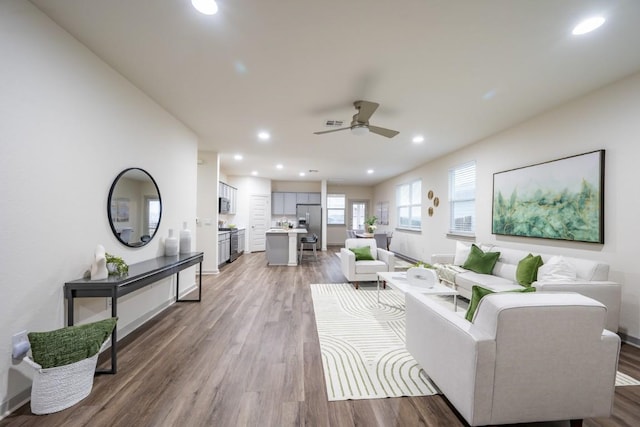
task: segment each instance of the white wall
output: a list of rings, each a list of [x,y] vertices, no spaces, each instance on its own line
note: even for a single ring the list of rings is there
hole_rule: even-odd
[[[390,223],[396,224],[394,185],[421,177],[423,194],[432,189],[442,202],[433,217],[428,217],[424,208],[422,233],[395,232],[390,249],[417,259],[429,260],[431,254],[453,252],[455,240],[446,236],[448,228],[448,169],[471,160],[476,160],[477,176],[476,212],[477,216],[476,241],[501,244],[528,250],[588,258],[609,263],[611,267],[610,278],[623,284],[621,332],[637,343],[640,336],[640,277],[636,257],[640,227],[636,214],[640,209],[636,178],[640,148],[637,140],[640,132],[640,73],[568,103],[526,122],[477,143],[469,147],[429,163],[376,187],[375,201],[391,200]],[[605,174],[605,245],[548,240],[497,236],[491,234],[492,173],[591,151],[598,149],[606,149]]]
[[[90,265],[96,244],[103,244],[108,252],[121,256],[130,264],[163,254],[161,238],[155,238],[145,247],[134,249],[125,247],[113,236],[107,218],[107,197],[112,181],[126,167],[142,167],[154,177],[160,189],[163,205],[159,236],[166,236],[168,227],[178,229],[187,220],[190,228],[195,230],[197,140],[195,135],[39,11],[29,1],[5,0],[0,3],[0,165],[0,203],[0,270],[2,274],[2,297],[0,301],[0,415],[29,397],[31,370],[24,364],[13,364],[11,360],[11,335],[22,330],[43,332],[65,326],[64,282],[82,277]],[[119,300],[119,329],[121,337],[172,300],[172,277]],[[109,316],[105,299],[80,299],[77,320],[84,322]],[[194,284],[184,272],[184,287]]]
[[[204,257],[202,269],[204,274],[214,274],[219,272],[218,267],[218,222],[219,216],[218,212],[219,182],[219,157],[218,153],[210,151],[199,151],[198,156],[199,162],[198,166],[197,191],[197,210],[198,222],[196,230],[197,242],[197,250],[204,253]]]
[[[250,209],[251,196],[258,195],[268,196],[268,206],[270,207],[271,200],[271,189],[272,181],[269,179],[250,176],[252,177],[228,176],[229,184],[237,188],[237,207],[235,215],[230,215],[230,221],[235,224],[239,228],[245,228],[245,252],[250,252],[251,245],[249,243],[251,238],[250,219],[251,214]],[[267,225],[271,219],[267,218]],[[270,208],[267,213],[270,217]]]
[[[374,187],[370,186],[360,186],[338,185],[327,185],[327,194],[346,194],[346,214],[345,221],[349,221],[350,214],[349,209],[351,201],[369,201],[367,216],[375,215],[375,210],[373,201],[374,193]],[[347,225],[327,225],[327,236],[326,241],[328,245],[335,245],[344,246],[344,242],[346,238],[346,233]]]

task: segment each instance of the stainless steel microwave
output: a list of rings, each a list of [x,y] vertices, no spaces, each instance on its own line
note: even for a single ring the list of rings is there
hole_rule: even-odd
[[[219,201],[219,213],[225,214],[230,212],[230,200],[226,198],[220,196]]]

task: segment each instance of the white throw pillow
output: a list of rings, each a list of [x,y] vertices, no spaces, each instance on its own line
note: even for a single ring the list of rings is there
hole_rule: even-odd
[[[541,282],[555,282],[576,281],[577,276],[575,267],[567,260],[561,256],[553,256],[539,268],[537,280]]]
[[[468,257],[471,249],[471,245],[456,241],[456,249],[453,264],[458,266],[462,266],[464,264]]]

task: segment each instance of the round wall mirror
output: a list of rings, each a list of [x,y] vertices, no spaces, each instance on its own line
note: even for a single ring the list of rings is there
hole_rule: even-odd
[[[159,189],[153,177],[143,169],[137,168],[130,168],[121,172],[114,181],[110,189],[107,206],[108,217],[112,231],[120,242],[129,247],[137,247],[144,246],[152,240],[158,230],[162,213],[162,204]]]

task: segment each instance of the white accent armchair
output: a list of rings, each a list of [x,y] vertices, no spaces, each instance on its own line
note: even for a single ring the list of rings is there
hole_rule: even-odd
[[[482,425],[564,420],[572,420],[572,425],[580,425],[583,418],[608,417],[612,411],[620,342],[617,335],[605,329],[606,308],[602,303],[576,293],[543,292],[529,293],[494,293],[481,299],[472,323],[453,311],[426,296],[410,292],[406,294],[406,345],[408,350],[466,421],[473,426]]]
[[[345,239],[345,247],[341,249],[340,253],[342,272],[349,282],[353,282],[357,290],[359,287],[359,281],[377,281],[377,272],[390,271],[394,271],[395,265],[395,255],[391,252],[377,247],[375,239],[370,238]],[[369,246],[374,260],[364,260],[356,261],[355,255],[349,248]]]

